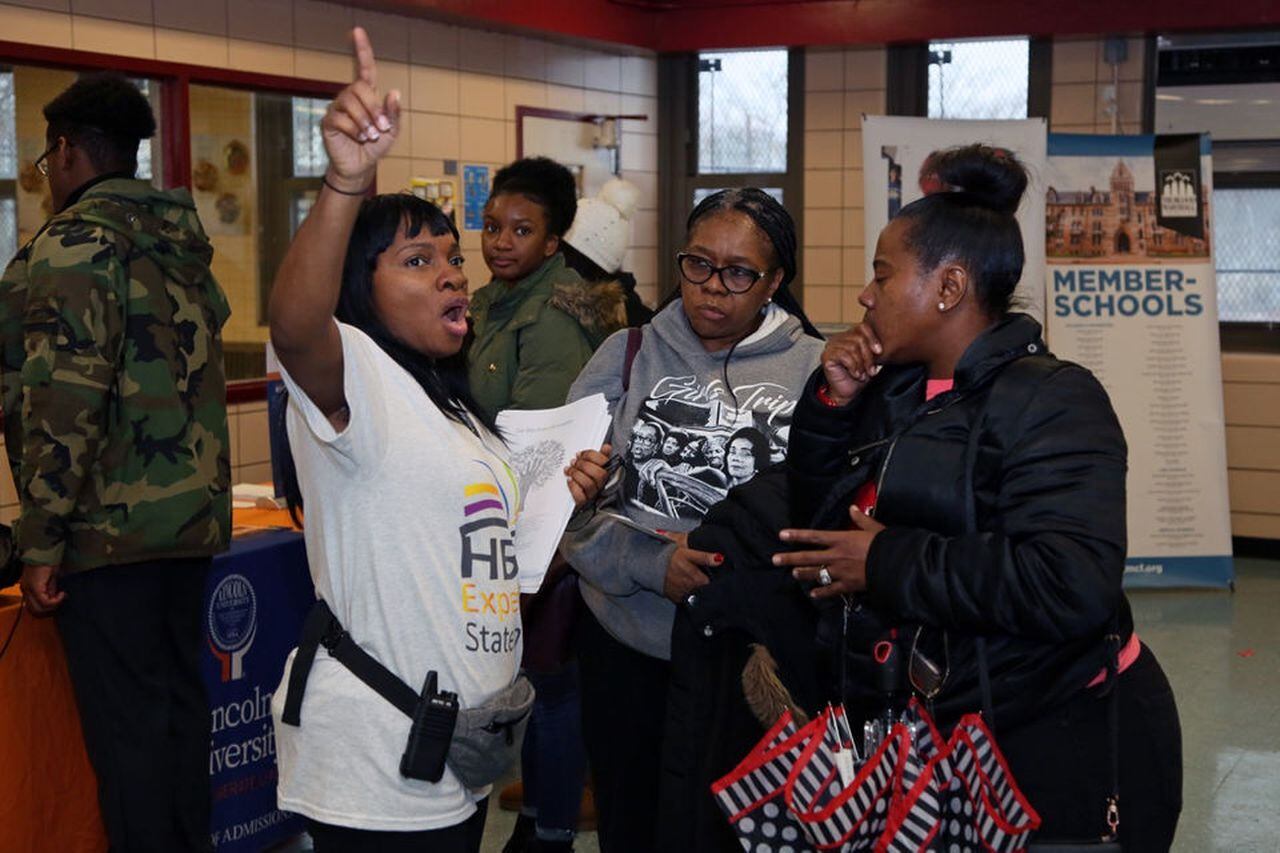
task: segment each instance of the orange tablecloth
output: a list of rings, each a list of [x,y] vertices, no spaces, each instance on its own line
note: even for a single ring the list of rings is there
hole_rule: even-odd
[[[8,650],[0,661],[0,851],[57,851],[61,853],[101,853],[108,849],[98,805],[96,780],[85,751],[79,719],[61,642],[53,619],[37,619],[24,612]],[[233,522],[239,534],[251,528],[293,527],[287,510],[235,509]],[[7,638],[22,605],[17,586],[0,591],[0,646]]]
[[[18,851],[65,851],[69,853],[99,853],[108,849],[97,801],[96,779],[85,752],[79,718],[59,636],[53,619],[35,619],[25,612],[4,658],[0,662],[0,849]],[[22,605],[17,586],[0,592],[0,645],[7,638]]]

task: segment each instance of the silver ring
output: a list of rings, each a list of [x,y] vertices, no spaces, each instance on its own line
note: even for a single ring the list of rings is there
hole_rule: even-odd
[[[821,586],[828,586],[833,583],[833,579],[829,571],[828,567],[824,565],[820,569],[818,577],[818,581]]]

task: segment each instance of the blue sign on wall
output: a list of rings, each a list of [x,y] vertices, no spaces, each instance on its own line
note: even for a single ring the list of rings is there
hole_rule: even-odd
[[[260,533],[234,542],[229,552],[215,559],[206,590],[206,650],[203,667],[212,720],[212,738],[209,766],[212,795],[211,839],[219,853],[260,850],[303,831],[301,818],[276,809],[276,749],[270,708],[272,695],[280,680],[287,655],[296,645],[305,616],[315,599],[301,535],[293,531]]]
[[[481,230],[483,226],[483,210],[488,200],[490,187],[488,166],[466,165],[463,168],[464,226],[465,230]]]

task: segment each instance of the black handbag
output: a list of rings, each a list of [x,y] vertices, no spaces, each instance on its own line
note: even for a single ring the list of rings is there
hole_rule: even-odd
[[[1119,813],[1119,737],[1118,658],[1121,644],[1118,633],[1111,633],[1107,637],[1110,647],[1106,667],[1107,676],[1102,687],[1107,691],[1107,729],[1109,766],[1108,795],[1105,802],[1105,824],[1108,828],[1108,834],[1095,839],[1071,840],[1033,840],[1026,847],[1026,853],[1122,853],[1123,848],[1118,839]],[[985,640],[979,636],[976,643],[980,684],[987,724],[994,733],[995,727]]]

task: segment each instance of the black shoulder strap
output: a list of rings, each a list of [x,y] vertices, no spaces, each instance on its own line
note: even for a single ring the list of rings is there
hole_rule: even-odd
[[[420,696],[403,681],[361,648],[342,627],[328,606],[322,599],[318,599],[306,619],[290,674],[285,703],[280,722],[295,726],[300,725],[300,711],[306,683],[318,647],[323,645],[332,657],[339,662],[360,680],[406,715],[412,718]]]
[[[987,404],[973,424],[968,437],[964,461],[965,530],[969,533],[977,533],[976,504],[974,476],[981,435],[990,428],[993,401],[998,402],[1002,411],[1011,412],[1016,419],[1029,403],[1039,386],[1037,379],[1047,377],[1060,363],[1049,355],[1026,355],[1011,362],[1003,367],[992,382],[987,398]],[[980,690],[986,724],[994,732],[996,727],[985,638],[980,635],[975,638]],[[996,434],[1004,434],[997,427]]]
[[[629,390],[630,381],[633,364],[642,342],[643,334],[643,327],[630,327],[628,333],[622,375],[622,387],[624,392]]]
[[[1120,638],[1114,627],[1106,637],[1107,649],[1105,689],[1107,693],[1107,730],[1109,791],[1106,803],[1106,824],[1111,834],[1103,840],[1109,841],[1116,839],[1119,822],[1119,735],[1118,660],[1121,647]],[[1014,381],[1047,377],[1062,364],[1058,360],[1046,355],[1029,355],[1006,365],[993,382],[987,401],[1000,399],[1002,410],[1012,412],[1015,418],[1020,415],[1039,386],[1039,381]],[[986,415],[990,410],[989,406],[973,426],[968,439],[965,461],[965,488],[966,532],[977,532],[973,476],[980,434],[989,424]],[[994,734],[996,728],[985,637],[977,635],[975,644],[978,661],[978,672],[985,722]]]

